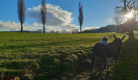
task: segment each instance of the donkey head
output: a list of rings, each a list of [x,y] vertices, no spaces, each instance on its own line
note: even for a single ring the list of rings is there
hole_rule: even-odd
[[[116,37],[117,36],[113,35],[115,39],[113,42],[113,44],[114,42],[117,48],[119,53],[120,53],[123,43],[122,42],[125,37],[124,35],[120,40],[120,38],[116,38]]]

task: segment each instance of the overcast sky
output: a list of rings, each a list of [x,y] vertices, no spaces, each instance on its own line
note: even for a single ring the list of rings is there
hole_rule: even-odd
[[[80,1],[83,6],[84,21],[82,27],[83,29],[87,29],[100,27],[105,26],[111,24],[115,24],[113,17],[115,16],[114,11],[115,6],[119,5],[123,5],[122,4],[120,1],[120,0],[46,0],[47,9],[47,13],[46,18],[47,19],[46,26],[46,31],[53,30],[60,30],[64,28],[69,30],[72,29],[80,29],[79,27],[78,16],[79,12],[78,11],[79,1]],[[20,30],[20,24],[18,19],[17,10],[17,0],[0,0],[0,31],[19,30]],[[42,29],[42,26],[40,14],[40,10],[41,0],[25,0],[26,10],[26,16],[24,24],[24,30],[31,30]]]

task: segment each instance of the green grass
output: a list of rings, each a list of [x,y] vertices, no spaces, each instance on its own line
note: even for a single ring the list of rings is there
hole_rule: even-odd
[[[108,37],[110,43],[114,40],[114,39],[112,35],[116,33],[115,32],[105,33],[90,33],[70,34],[63,34],[45,33],[47,34],[39,33],[32,33],[4,32],[0,32],[0,75],[2,75],[2,72],[8,74],[6,75],[10,75],[17,76],[26,80],[78,80],[88,80],[90,73],[90,69],[89,71],[91,60],[91,52],[92,48],[97,42],[101,42],[102,38],[106,36]],[[107,77],[105,74],[105,70],[104,73],[104,77],[108,80],[117,80],[115,79],[124,80],[137,80],[138,78],[138,62],[137,64],[138,58],[138,53],[137,49],[138,45],[138,35],[137,37],[138,32],[135,32],[136,36],[128,36],[124,39],[124,43],[121,54],[119,55],[118,60],[118,66],[119,72],[114,71],[115,67],[112,62],[110,68],[110,75]],[[95,79],[99,78],[98,77],[98,64],[97,62],[94,72]],[[119,34],[115,35],[120,38],[125,34]]]

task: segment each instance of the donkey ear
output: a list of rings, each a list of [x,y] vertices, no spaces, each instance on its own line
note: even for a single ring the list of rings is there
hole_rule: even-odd
[[[113,35],[115,39],[117,38],[115,37],[117,36]]]
[[[123,41],[123,39],[127,36],[123,36],[121,40]]]

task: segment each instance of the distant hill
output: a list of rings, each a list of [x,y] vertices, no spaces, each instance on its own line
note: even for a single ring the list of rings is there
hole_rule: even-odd
[[[115,25],[107,25],[107,26],[96,29],[93,29],[92,32],[95,33],[110,32],[116,32],[117,30],[117,26]]]
[[[83,33],[97,33],[110,32],[116,32],[117,30],[117,25],[106,25],[108,26],[97,28],[99,29],[95,29],[87,30],[83,31]],[[138,24],[134,26],[134,31],[138,31]]]
[[[117,26],[115,25],[106,25],[108,26],[97,28],[99,29],[95,29],[87,30],[83,31],[83,33],[96,33],[109,32],[116,32]]]

